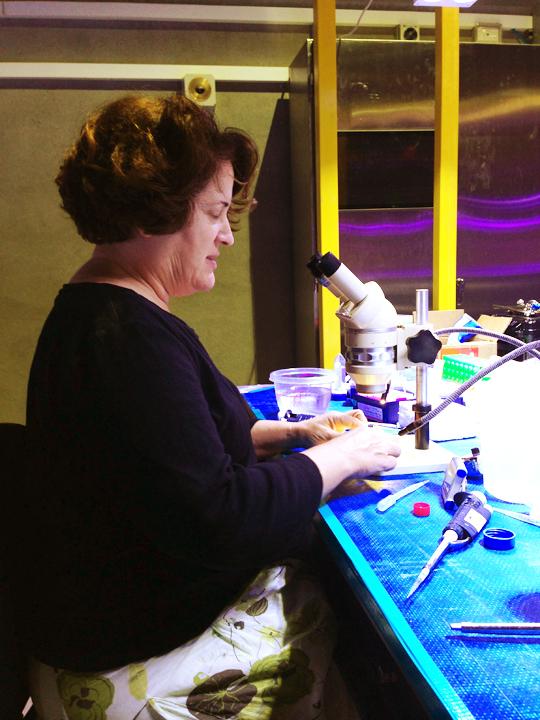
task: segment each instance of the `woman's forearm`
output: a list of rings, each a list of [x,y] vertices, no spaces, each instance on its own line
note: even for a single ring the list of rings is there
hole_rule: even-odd
[[[351,477],[365,477],[393,469],[396,465],[396,459],[400,453],[400,446],[396,438],[364,427],[352,430],[324,443],[317,445],[305,450],[304,454],[310,458],[317,466],[321,475],[323,485],[322,494],[322,500],[343,481]]]
[[[366,422],[364,414],[360,411],[354,410],[346,413],[334,411],[297,422],[285,422],[274,420],[259,420],[252,427],[251,434],[258,459],[263,459],[293,448],[307,448],[324,443],[338,436],[344,431],[362,426]]]
[[[251,434],[257,457],[261,459],[267,458],[289,449],[296,447],[302,447],[302,433],[298,423],[292,423],[273,420],[259,420],[251,427]]]
[[[306,448],[303,452],[317,467],[321,475],[323,485],[322,500],[344,480],[352,476],[364,477],[393,469],[400,452],[400,445],[396,438],[383,432],[372,430],[352,415],[331,413],[325,416],[295,423],[267,420],[256,421],[251,430],[256,453],[259,459],[267,458],[291,448]]]

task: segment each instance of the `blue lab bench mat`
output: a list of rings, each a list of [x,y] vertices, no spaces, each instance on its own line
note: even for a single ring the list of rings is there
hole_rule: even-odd
[[[406,596],[417,575],[436,547],[442,530],[451,517],[441,506],[439,494],[443,473],[430,473],[402,478],[404,484],[429,478],[429,483],[382,514],[376,511],[376,503],[381,496],[381,481],[356,481],[343,488],[341,496],[332,499],[320,508],[319,526],[322,535],[352,588],[408,677],[418,687],[425,681],[440,704],[441,713],[436,706],[431,717],[448,717],[462,720],[540,720],[540,636],[467,634],[452,630],[450,622],[540,622],[540,528],[495,513],[487,526],[508,528],[516,533],[516,544],[512,550],[496,551],[484,548],[481,533],[472,544],[446,553],[422,587],[407,601]],[[245,394],[247,400],[261,417],[276,417],[277,409],[272,387]],[[411,511],[416,501],[430,502],[430,517],[414,517]]]
[[[252,387],[244,386],[240,388],[241,392],[245,396],[253,410],[259,419],[277,419],[279,409],[277,404],[273,385],[261,385]],[[352,403],[344,400],[336,400],[332,399],[329,404],[328,411],[345,411],[352,408]]]

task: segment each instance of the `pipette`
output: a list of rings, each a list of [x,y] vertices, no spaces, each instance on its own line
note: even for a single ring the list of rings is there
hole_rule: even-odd
[[[518,512],[508,510],[500,508],[493,507],[493,511],[535,526],[540,527],[540,520],[533,518],[526,514]]]
[[[490,634],[507,634],[540,635],[540,623],[536,622],[491,622],[486,623],[476,622],[458,622],[456,623],[450,623],[450,627],[454,630],[464,632]]]
[[[486,496],[479,492],[475,491],[471,493],[466,492],[458,493],[453,499],[459,507],[449,524],[444,528],[441,540],[438,547],[419,574],[406,598],[410,598],[413,594],[428,577],[439,560],[449,547],[466,544],[473,539],[483,528],[491,516],[491,508],[487,504]]]
[[[385,497],[377,503],[376,508],[378,512],[384,512],[394,505],[398,500],[414,492],[429,482],[429,480],[419,482],[415,483]]]

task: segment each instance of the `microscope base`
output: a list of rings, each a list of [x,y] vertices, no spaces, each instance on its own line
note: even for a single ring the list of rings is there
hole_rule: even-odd
[[[398,460],[396,467],[392,470],[380,473],[380,476],[405,475],[409,475],[441,471],[445,471],[454,454],[448,450],[440,446],[435,443],[431,442],[428,449],[420,450],[415,448],[415,437],[413,434],[397,437],[401,445],[401,454]]]

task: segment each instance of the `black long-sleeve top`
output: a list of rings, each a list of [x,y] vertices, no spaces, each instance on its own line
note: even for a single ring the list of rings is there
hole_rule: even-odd
[[[195,334],[184,322],[131,290],[107,284],[82,283],[63,286],[38,341],[29,381],[27,409],[29,468],[26,482],[25,533],[26,554],[22,564],[21,603],[29,651],[45,663],[77,671],[106,669],[166,652],[201,633],[261,567],[303,551],[322,490],[320,473],[314,463],[301,453],[275,461],[257,462],[250,432],[254,420],[236,387],[219,372]]]

